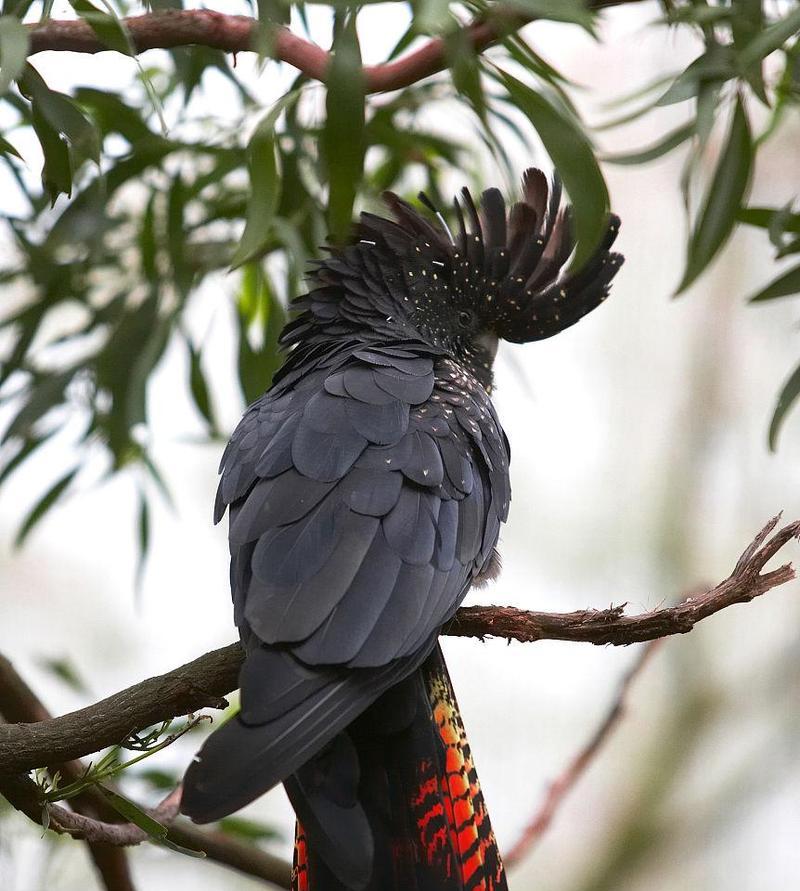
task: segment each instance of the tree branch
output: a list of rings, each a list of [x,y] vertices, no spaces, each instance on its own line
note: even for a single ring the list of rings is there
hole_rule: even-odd
[[[183,46],[200,45],[234,53],[256,50],[261,26],[257,20],[246,16],[225,14],[209,10],[159,12],[123,19],[136,53],[156,48],[168,49]],[[370,93],[391,91],[405,87],[447,68],[445,39],[436,37],[397,60],[364,68],[365,90]],[[30,54],[51,50],[93,54],[108,50],[86,21],[78,20],[54,20],[28,25],[31,44]],[[324,82],[331,55],[315,43],[299,37],[284,27],[273,27],[268,33],[269,56],[293,66],[312,79]],[[476,52],[480,53],[508,33],[512,33],[534,20],[535,16],[516,13],[498,4],[491,15],[464,25],[463,30]],[[591,0],[590,7],[597,9],[641,0]]]
[[[121,845],[135,845],[145,840],[146,834],[133,824],[114,822],[120,818],[98,789],[90,788],[68,801],[76,813],[55,805],[48,805],[49,828],[85,841],[107,891],[134,891],[125,850]],[[291,865],[252,845],[245,844],[220,832],[203,830],[184,820],[175,820],[179,807],[179,793],[176,789],[152,814],[160,822],[168,824],[168,839],[176,844],[203,852],[211,859],[244,873],[270,882],[278,887],[289,888]],[[33,691],[8,660],[0,655],[0,714],[13,721],[34,722],[48,720],[52,717]],[[22,776],[0,776],[0,793],[35,823],[42,825],[44,803],[38,788],[29,778]],[[82,776],[84,770],[81,762],[69,762],[58,766],[64,781],[69,782]]]
[[[244,657],[238,643],[204,655],[164,675],[145,680],[99,702],[63,716],[43,721],[0,726],[0,774],[17,774],[52,763],[72,760],[121,742],[132,733],[151,725],[207,707],[225,708],[224,695],[237,688],[238,672]],[[597,645],[626,645],[690,631],[697,622],[734,604],[746,602],[796,577],[791,563],[762,574],[763,566],[800,532],[800,520],[789,524],[772,534],[779,521],[779,515],[768,522],[741,556],[729,577],[707,592],[689,597],[675,606],[631,616],[624,615],[624,604],[604,610],[586,610],[563,614],[525,611],[510,607],[485,606],[462,608],[443,633],[452,636],[484,637],[493,636],[526,642],[542,640],[584,641]]]
[[[794,579],[796,574],[791,564],[785,564],[774,570],[761,574],[763,567],[787,543],[800,535],[800,521],[791,522],[769,538],[780,519],[779,515],[768,522],[742,555],[728,578],[708,591],[688,597],[675,606],[631,616],[624,614],[625,604],[602,610],[585,610],[568,613],[545,613],[521,610],[511,607],[479,606],[460,609],[444,633],[456,636],[479,637],[494,636],[522,642],[532,642],[545,639],[622,646],[688,632],[701,620],[734,604],[746,602]]]
[[[563,772],[550,786],[538,810],[523,831],[518,841],[503,857],[506,866],[511,867],[522,861],[532,850],[549,828],[563,801],[610,738],[624,716],[630,688],[663,640],[659,639],[648,643],[623,677],[610,708],[588,742],[571,761]]]
[[[36,722],[49,719],[50,715],[41,701],[7,659],[0,655],[0,716],[11,722]],[[103,886],[108,891],[135,891],[126,853],[123,849],[103,842],[87,841],[88,850]],[[97,803],[89,800],[89,796],[83,795],[73,800],[73,806],[80,812],[89,814],[98,813]],[[81,765],[75,761],[58,766],[67,782],[77,778],[82,772]],[[115,814],[112,808],[106,807],[105,812],[101,807],[99,814],[114,818]],[[40,806],[32,811],[35,817],[40,822],[42,811]],[[0,781],[0,793],[3,785]]]
[[[254,846],[245,844],[220,832],[202,830],[185,820],[176,817],[180,802],[180,786],[155,808],[148,813],[168,828],[166,839],[174,843],[206,854],[210,859],[251,876],[262,879],[280,888],[290,888],[291,867],[289,863]],[[49,804],[47,808],[48,828],[59,834],[65,834],[93,845],[122,852],[121,846],[137,845],[148,839],[147,833],[131,823],[110,823],[86,817],[58,805]],[[0,793],[18,810],[26,814],[36,825],[43,825],[43,802],[37,785],[26,776],[0,777]]]

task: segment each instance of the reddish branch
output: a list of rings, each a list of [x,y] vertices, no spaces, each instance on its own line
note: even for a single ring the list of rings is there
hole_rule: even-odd
[[[589,741],[575,756],[564,771],[550,786],[538,810],[523,831],[519,840],[503,857],[507,866],[511,867],[520,862],[528,855],[549,828],[561,804],[617,728],[625,713],[630,688],[662,641],[654,640],[647,644],[623,678],[610,708]]]
[[[259,42],[259,22],[251,17],[225,14],[209,10],[167,11],[123,19],[134,48],[138,52],[159,48],[199,45],[234,53],[257,49]],[[405,87],[446,68],[448,63],[445,40],[438,37],[429,40],[420,47],[397,60],[364,68],[365,88],[368,93],[391,91]],[[32,54],[48,50],[96,53],[108,49],[84,20],[50,20],[40,24],[29,25]],[[273,27],[266,36],[266,45],[272,58],[286,62],[315,80],[324,81],[331,55],[315,43],[299,37],[283,27]],[[518,30],[535,18],[506,10],[499,3],[489,16],[464,25],[464,32],[476,52],[481,52],[502,38],[504,34]],[[590,7],[597,9],[639,0],[591,0]]]

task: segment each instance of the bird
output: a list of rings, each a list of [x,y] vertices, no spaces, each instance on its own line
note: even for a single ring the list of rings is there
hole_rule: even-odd
[[[229,512],[230,577],[234,617],[246,655],[240,675],[240,711],[210,735],[184,774],[181,810],[198,823],[212,822],[231,814],[282,782],[297,817],[291,887],[299,891],[504,891],[509,887],[438,638],[471,588],[495,577],[500,569],[497,542],[510,505],[510,447],[492,402],[493,364],[499,340],[521,344],[548,338],[572,325],[604,301],[624,258],[611,250],[621,221],[608,213],[602,240],[582,268],[567,265],[575,247],[572,209],[563,203],[560,180],[532,167],[523,174],[520,198],[508,207],[499,189],[485,189],[476,203],[466,187],[453,199],[452,232],[444,216],[423,193],[416,207],[391,192],[383,195],[390,217],[363,212],[348,244],[332,247],[311,267],[308,292],[296,298],[279,342],[286,355],[267,392],[248,407],[222,455],[214,520]]]

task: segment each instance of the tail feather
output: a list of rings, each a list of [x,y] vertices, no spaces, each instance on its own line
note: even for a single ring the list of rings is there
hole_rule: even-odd
[[[455,697],[440,650],[438,646],[418,671],[387,693],[348,728],[347,735],[359,758],[358,794],[351,817],[357,812],[365,814],[375,843],[368,883],[348,884],[331,843],[331,835],[311,825],[316,817],[301,809],[297,831],[292,888],[296,891],[487,891],[508,891],[504,872]],[[319,789],[329,781],[317,779]]]

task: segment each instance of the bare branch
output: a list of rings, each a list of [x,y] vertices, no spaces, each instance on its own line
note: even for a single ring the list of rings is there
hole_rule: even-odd
[[[575,756],[564,771],[550,786],[540,807],[524,829],[518,841],[503,858],[507,867],[518,864],[529,854],[548,829],[562,803],[611,736],[624,716],[628,694],[633,683],[642,671],[657,647],[663,642],[659,639],[648,643],[623,677],[611,706],[589,741]]]
[[[207,707],[225,707],[224,695],[237,687],[237,676],[244,657],[238,643],[206,654],[166,674],[142,682],[86,708],[34,724],[0,725],[0,775],[23,773],[46,764],[78,758],[118,743],[136,730]],[[715,587],[675,606],[631,616],[624,615],[624,605],[604,610],[587,610],[564,614],[531,612],[508,607],[489,606],[462,608],[443,634],[478,637],[494,636],[527,642],[545,639],[588,642],[597,645],[625,645],[690,631],[697,622],[736,603],[746,602],[796,577],[790,563],[762,574],[764,566],[785,544],[800,533],[800,521],[790,523],[771,536],[779,520],[778,516],[768,523],[741,557],[732,575]]]
[[[254,50],[257,46],[260,26],[257,20],[246,16],[225,14],[209,10],[158,12],[124,19],[124,23],[137,52],[158,48],[200,45],[234,53]],[[444,38],[433,38],[417,49],[394,61],[364,68],[365,88],[368,93],[385,92],[405,87],[448,67]],[[79,20],[54,20],[28,25],[32,54],[48,50],[68,51],[92,54],[109,49],[98,38],[87,22]],[[267,33],[269,56],[290,64],[311,78],[324,82],[331,55],[318,45],[297,36],[284,27],[274,27]],[[505,34],[516,31],[533,20],[533,16],[511,12],[498,3],[489,17],[477,19],[463,27],[476,52],[481,52],[499,40]],[[590,5],[596,9],[640,0],[593,0]]]
[[[97,703],[59,718],[53,718],[33,724],[0,725],[0,773],[20,773],[55,762],[68,761],[120,743],[132,733],[152,725],[208,707],[221,709],[227,706],[224,694],[236,689],[239,668],[243,660],[243,653],[238,643],[206,654],[164,675],[146,680]],[[26,751],[33,755],[34,749],[38,754],[33,760],[25,755]]]
[[[790,523],[769,538],[780,519],[780,515],[768,522],[741,556],[732,574],[721,583],[705,592],[688,597],[675,606],[631,616],[625,615],[625,604],[602,610],[585,610],[567,613],[545,613],[520,610],[512,607],[480,606],[459,609],[452,623],[444,630],[447,635],[474,637],[496,636],[531,643],[542,639],[584,642],[595,644],[622,646],[688,632],[700,621],[734,604],[747,602],[795,578],[795,569],[787,563],[774,570],[761,574],[763,567],[787,543],[800,534],[800,521]]]

